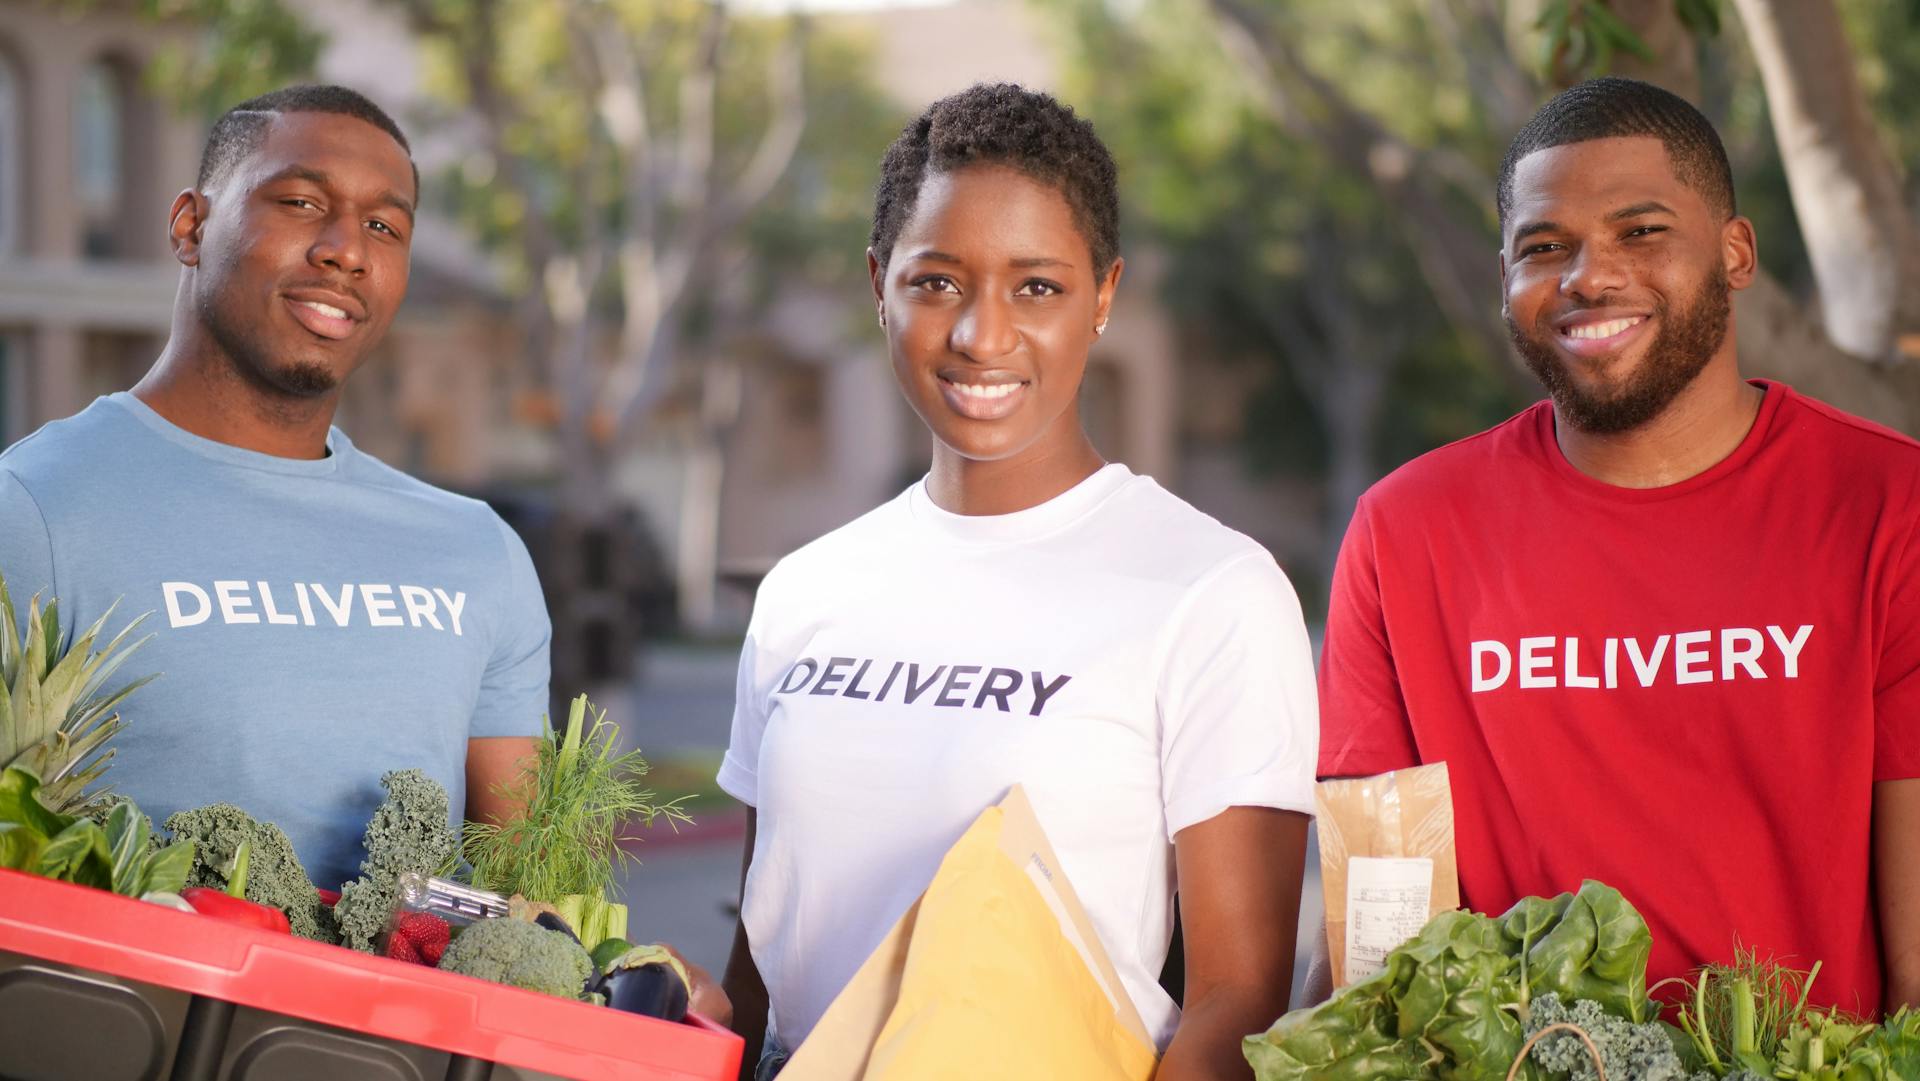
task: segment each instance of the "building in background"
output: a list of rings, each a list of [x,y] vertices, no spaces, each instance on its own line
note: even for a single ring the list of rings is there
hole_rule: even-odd
[[[689,364],[618,472],[616,488],[634,507],[617,536],[529,536],[556,615],[556,686],[618,674],[637,634],[670,620],[674,596],[660,602],[663,576],[693,630],[724,630],[744,624],[752,585],[777,558],[890,497],[927,466],[928,436],[896,391],[867,296],[827,296],[800,284],[755,307],[756,320],[716,341],[736,375],[718,384],[688,377]],[[141,74],[163,47],[191,41],[191,27],[155,25],[122,2],[60,8],[35,0],[0,0],[0,444],[138,380],[165,340],[179,268],[166,249],[165,220],[174,195],[193,181],[205,120],[180,116],[142,87]],[[512,319],[513,306],[488,255],[428,203],[416,230],[410,295],[378,357],[350,383],[338,421],[367,452],[443,485],[497,497],[524,533],[551,526],[542,496],[559,468],[551,417]],[[1171,318],[1156,297],[1153,252],[1132,246],[1120,304],[1088,367],[1082,409],[1098,447],[1280,551],[1316,541],[1271,490],[1248,481],[1235,449],[1241,385],[1202,358],[1183,356]],[[851,11],[820,17],[874,42],[874,82],[896,101],[903,121],[935,98],[986,78],[1051,88],[1058,72],[1039,20],[1015,0]],[[425,174],[474,152],[461,128],[407,124],[421,97],[419,63],[393,10],[364,0],[336,0],[308,16],[332,37],[316,77],[361,88],[409,127]],[[697,439],[703,409],[730,417],[717,448]]]

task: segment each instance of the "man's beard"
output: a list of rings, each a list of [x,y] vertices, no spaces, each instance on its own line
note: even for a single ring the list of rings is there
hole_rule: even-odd
[[[1593,434],[1614,434],[1635,429],[1659,415],[1705,368],[1726,338],[1731,316],[1731,290],[1724,268],[1717,264],[1692,303],[1676,315],[1663,305],[1653,313],[1661,327],[1638,370],[1616,385],[1590,391],[1578,386],[1568,371],[1570,363],[1550,341],[1559,334],[1549,327],[1540,336],[1523,331],[1508,313],[1506,319],[1511,338],[1527,366],[1546,388],[1561,420],[1578,430]]]
[[[231,362],[236,373],[257,388],[280,396],[303,399],[320,397],[337,390],[339,380],[329,367],[315,362],[302,360],[282,361],[271,348],[241,328],[240,322],[221,309],[216,295],[202,293],[198,299],[198,315],[216,343]]]

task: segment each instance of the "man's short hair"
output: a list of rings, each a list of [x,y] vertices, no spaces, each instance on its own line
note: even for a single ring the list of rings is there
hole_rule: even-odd
[[[391,117],[372,101],[356,91],[337,85],[294,85],[241,102],[224,113],[214,124],[203,151],[195,186],[203,192],[225,180],[242,161],[259,148],[274,116],[291,113],[326,113],[357,118],[384,130],[408,153],[411,165],[411,144]],[[416,196],[419,188],[418,165],[413,167]]]
[[[1714,127],[1700,111],[1680,96],[1648,83],[1617,77],[1603,77],[1584,82],[1555,96],[1542,107],[1514,138],[1499,169],[1497,185],[1497,206],[1503,232],[1511,208],[1513,176],[1519,162],[1534,151],[1605,138],[1648,136],[1662,140],[1676,178],[1699,193],[1711,207],[1728,218],[1736,212],[1732,175],[1724,146]]]

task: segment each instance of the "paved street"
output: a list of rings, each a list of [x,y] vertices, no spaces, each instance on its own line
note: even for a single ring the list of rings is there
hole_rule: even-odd
[[[672,837],[661,828],[636,850],[644,864],[625,874],[620,888],[630,911],[630,933],[636,940],[670,941],[690,959],[719,975],[730,949],[734,923],[730,908],[737,895],[741,851],[738,818],[708,811],[694,828]],[[626,740],[643,748],[651,759],[663,761],[679,755],[715,755],[726,744],[734,684],[734,655],[722,648],[670,645],[649,652],[645,671],[633,687],[601,692],[596,698],[621,725]],[[1317,851],[1310,851],[1301,915],[1302,938],[1294,983],[1296,998],[1307,955],[1307,931],[1320,925],[1321,911]]]

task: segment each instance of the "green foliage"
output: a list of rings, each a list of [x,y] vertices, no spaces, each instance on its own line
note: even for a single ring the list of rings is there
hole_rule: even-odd
[[[1646,41],[1612,9],[1610,0],[1547,0],[1536,23],[1539,68],[1548,81],[1563,85],[1610,72],[1615,55],[1628,52],[1643,61],[1652,62],[1655,58]],[[1718,36],[1722,27],[1721,0],[1673,0],[1676,17],[1695,38],[1706,39]]]
[[[574,700],[562,732],[548,725],[534,765],[518,779],[500,787],[502,793],[524,801],[521,813],[505,823],[467,822],[462,843],[477,886],[548,903],[571,894],[601,896],[613,885],[616,869],[634,861],[623,845],[628,825],[636,819],[650,826],[657,816],[680,822],[690,821],[676,802],[657,803],[640,782],[648,767],[639,750],[617,753],[618,729],[582,695]]]
[[[0,867],[100,888],[133,897],[177,892],[182,886],[194,852],[190,844],[159,846],[152,843],[149,821],[130,800],[118,800],[99,818],[61,815],[47,809],[38,797],[39,779],[29,771],[13,767],[0,772]]]
[[[396,904],[400,876],[411,871],[425,876],[442,875],[451,870],[458,857],[459,837],[450,825],[450,797],[442,786],[417,768],[385,773],[380,782],[389,794],[371,818],[364,837],[365,855],[360,866],[361,876],[341,886],[341,897],[334,910],[342,945],[373,953]]]
[[[139,12],[156,20],[205,28],[190,45],[170,47],[162,51],[146,74],[147,85],[154,93],[192,114],[211,120],[234,104],[310,76],[325,40],[279,0],[139,0]]]
[[[1555,1025],[1571,1025],[1584,1033],[1600,1056],[1599,1064],[1576,1034],[1557,1030],[1535,1042],[1530,1058],[1553,1081],[1600,1081],[1602,1074],[1610,1081],[1713,1081],[1710,1073],[1696,1078],[1687,1071],[1666,1025],[1656,1020],[1636,1023],[1608,1013],[1599,1003],[1585,999],[1568,1002],[1551,992],[1533,1001],[1525,1033],[1529,1039]]]
[[[1641,916],[1616,890],[1589,880],[1575,894],[1524,899],[1498,919],[1456,910],[1439,914],[1414,938],[1388,954],[1381,972],[1342,990],[1323,1005],[1283,1016],[1264,1034],[1247,1037],[1242,1048],[1259,1081],[1368,1081],[1383,1077],[1461,1081],[1501,1081],[1522,1050],[1533,1001],[1552,994],[1562,1001],[1590,998],[1606,1012],[1634,1024],[1652,1020],[1655,1011],[1646,998],[1645,969],[1652,938]]]
[[[1718,1074],[1739,1068],[1762,1074],[1770,1073],[1792,1031],[1805,1023],[1836,1015],[1808,1007],[1808,998],[1821,966],[1817,963],[1808,971],[1798,970],[1744,948],[1737,950],[1732,965],[1709,965],[1699,969],[1679,1010],[1679,1023],[1701,1061]]]
[[[179,893],[193,864],[194,847],[190,842],[162,843],[153,833],[150,820],[131,800],[121,799],[114,802],[103,826],[104,839],[112,859],[112,890],[123,895],[141,898],[152,893]]]
[[[504,917],[479,921],[459,932],[448,946],[438,966],[444,970],[564,998],[584,998],[586,982],[594,971],[589,953],[568,935],[522,920]]]
[[[105,745],[123,724],[115,709],[123,700],[154,677],[150,675],[108,692],[106,684],[151,635],[129,643],[128,638],[146,616],[135,618],[96,651],[95,647],[117,604],[76,637],[62,635],[57,603],[50,598],[43,609],[37,594],[30,602],[24,626],[19,621],[4,576],[0,573],[0,768],[20,768],[31,772],[39,782],[37,798],[52,811],[77,814],[104,801],[104,791],[88,791],[112,760],[114,750]]]
[[[1176,317],[1184,353],[1215,359],[1244,402],[1239,417],[1211,415],[1190,440],[1237,443],[1253,476],[1326,477],[1339,448],[1325,384],[1342,373],[1371,368],[1385,384],[1370,438],[1358,448],[1368,480],[1403,460],[1496,423],[1521,405],[1500,369],[1507,359],[1448,323],[1408,242],[1409,230],[1370,172],[1355,173],[1274,114],[1237,65],[1222,58],[1212,16],[1200,0],[1145,0],[1122,19],[1100,0],[1044,0],[1075,50],[1067,97],[1082,104],[1121,163],[1128,252],[1154,251],[1159,293]],[[1483,162],[1496,162],[1504,143],[1467,88],[1477,58],[1461,54],[1436,32],[1422,5],[1390,0],[1365,5],[1301,0],[1263,7],[1281,36],[1393,133],[1418,148],[1441,146]],[[1490,185],[1483,200],[1448,203],[1448,214],[1482,232],[1490,262],[1496,245]],[[1329,505],[1343,525],[1350,506]],[[1126,289],[1142,289],[1137,271]]]
[[[227,890],[240,846],[248,845],[250,857],[244,892],[247,900],[281,909],[287,916],[294,935],[328,943],[339,941],[331,910],[321,903],[319,894],[298,859],[288,838],[276,825],[257,821],[231,803],[218,803],[174,813],[163,823],[176,842],[191,842],[195,849],[185,885]]]

